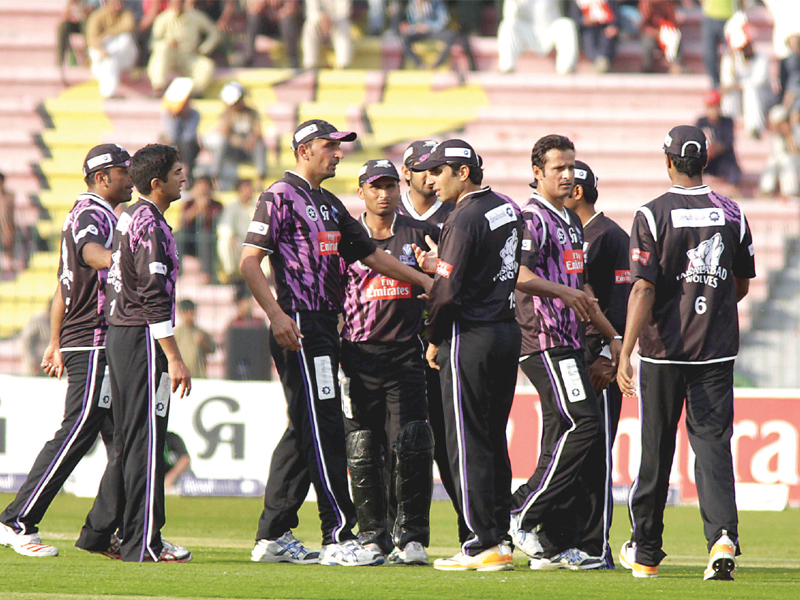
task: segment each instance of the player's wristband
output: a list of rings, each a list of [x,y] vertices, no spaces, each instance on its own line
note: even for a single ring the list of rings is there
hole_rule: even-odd
[[[620,342],[623,338],[624,337],[620,335],[616,335],[611,338],[611,341],[616,340],[620,340]]]

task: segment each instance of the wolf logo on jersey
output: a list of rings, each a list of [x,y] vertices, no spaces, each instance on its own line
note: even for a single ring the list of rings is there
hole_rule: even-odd
[[[511,235],[507,239],[503,248],[500,252],[502,260],[502,266],[500,272],[494,277],[493,281],[503,281],[515,277],[519,268],[519,263],[515,260],[519,239],[517,231],[513,230]]]
[[[719,266],[720,258],[723,253],[725,246],[720,233],[716,233],[712,238],[704,241],[686,252],[689,262],[686,272],[679,274],[677,280],[684,280],[689,283],[700,283],[717,288],[718,279],[727,279],[727,269]]]

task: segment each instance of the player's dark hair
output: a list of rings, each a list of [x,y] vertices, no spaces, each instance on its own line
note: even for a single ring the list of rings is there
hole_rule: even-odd
[[[683,157],[667,152],[667,153],[677,172],[685,175],[689,177],[696,177],[701,175],[707,161],[707,157],[705,154],[699,157]]]
[[[84,179],[85,184],[89,187],[96,185],[96,181],[95,176],[96,178],[97,173],[102,173],[108,176],[110,168],[104,168],[93,172],[85,176]]]
[[[166,182],[172,168],[180,159],[180,154],[176,148],[161,144],[148,144],[136,152],[131,159],[129,173],[134,184],[141,195],[146,197],[153,192],[151,183],[154,178]]]
[[[554,149],[562,151],[572,150],[574,153],[575,149],[573,142],[565,136],[554,134],[550,134],[539,139],[534,145],[531,154],[531,165],[544,170],[547,152]]]
[[[465,165],[464,163],[452,162],[448,162],[447,165],[452,171],[456,175],[461,166],[467,166],[469,170],[468,178],[470,182],[476,185],[482,184],[483,174],[482,168],[474,165]]]
[[[596,188],[578,183],[575,185],[580,185],[583,191],[583,198],[587,204],[594,205],[598,198],[598,192]]]

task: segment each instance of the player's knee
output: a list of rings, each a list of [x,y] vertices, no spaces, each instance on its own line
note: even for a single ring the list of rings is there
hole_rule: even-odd
[[[434,445],[433,433],[430,427],[426,421],[414,421],[405,425],[400,431],[396,440],[395,449],[398,457],[411,453],[433,453]]]
[[[371,430],[362,429],[350,432],[346,438],[346,449],[348,461],[366,462],[371,462],[379,459],[381,455],[379,445]]]

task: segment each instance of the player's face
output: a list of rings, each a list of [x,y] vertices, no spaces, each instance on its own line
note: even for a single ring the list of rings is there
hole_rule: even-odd
[[[464,188],[464,182],[459,175],[460,171],[454,171],[450,165],[439,165],[428,171],[428,176],[433,182],[433,188],[439,199],[443,202],[457,202]]]
[[[111,167],[106,174],[106,179],[109,197],[107,198],[113,206],[130,201],[132,196],[133,183],[128,171],[128,167]]]
[[[314,139],[307,147],[307,158],[309,161],[309,167],[311,172],[323,179],[334,177],[336,173],[336,167],[339,161],[343,159],[344,155],[341,149],[341,142],[337,140]]]
[[[365,205],[368,213],[382,217],[394,214],[396,210],[400,197],[400,192],[399,181],[390,177],[382,177],[372,182],[365,184],[359,187],[358,192],[359,196],[365,201]]]
[[[575,153],[571,150],[550,149],[545,155],[544,170],[534,165],[533,172],[538,182],[538,192],[548,200],[563,202],[571,195],[574,183],[574,171]]]
[[[176,162],[169,172],[166,182],[162,184],[161,191],[170,203],[181,198],[181,190],[184,183],[186,183],[187,179],[183,169],[183,164],[179,162]]]
[[[426,199],[432,199],[436,194],[433,188],[433,181],[427,171],[421,172],[412,171],[404,166],[403,169],[404,174],[409,183],[409,186],[420,196]]]

